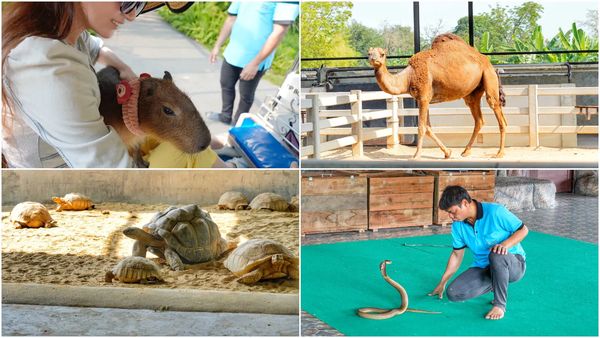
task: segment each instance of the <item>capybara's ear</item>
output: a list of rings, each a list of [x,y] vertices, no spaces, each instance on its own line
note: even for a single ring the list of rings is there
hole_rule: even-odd
[[[373,48],[371,47],[368,49],[368,53],[371,54],[373,50]]]
[[[165,74],[163,78],[164,80],[173,81],[171,74],[167,71],[164,72]]]

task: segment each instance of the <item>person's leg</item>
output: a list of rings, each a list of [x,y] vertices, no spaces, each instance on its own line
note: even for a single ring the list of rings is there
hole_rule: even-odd
[[[509,253],[505,255],[498,254],[491,252],[489,255],[491,277],[494,293],[493,308],[485,317],[489,319],[499,319],[503,317],[506,308],[508,284],[519,280],[524,276],[525,270],[525,262],[522,256],[518,255],[514,255]]]
[[[219,115],[219,120],[225,123],[230,124],[232,119],[233,108],[236,94],[235,91],[235,86],[239,78],[242,68],[236,67],[231,65],[224,60],[223,61],[220,76],[221,91],[222,97],[222,107],[221,112]]]
[[[446,293],[449,300],[454,302],[467,300],[484,294],[490,292],[492,289],[492,282],[489,268],[485,268],[471,267],[454,279],[447,288]]]
[[[233,119],[233,124],[236,124],[240,114],[249,112],[254,100],[257,87],[265,71],[259,71],[253,79],[248,81],[240,80],[239,87],[240,97],[240,101],[237,110]]]

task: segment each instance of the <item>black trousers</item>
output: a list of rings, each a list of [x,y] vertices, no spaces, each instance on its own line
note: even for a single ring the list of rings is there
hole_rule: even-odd
[[[240,79],[240,74],[244,68],[237,67],[230,64],[225,60],[224,60],[221,68],[220,79],[222,99],[222,109],[219,118],[222,122],[229,124],[235,124],[240,115],[240,114],[249,112],[254,100],[255,93],[259,82],[266,71],[258,71],[256,75],[252,80],[246,81]],[[239,80],[239,87],[240,101],[235,115],[233,115],[233,108],[236,95],[236,91],[235,86]]]

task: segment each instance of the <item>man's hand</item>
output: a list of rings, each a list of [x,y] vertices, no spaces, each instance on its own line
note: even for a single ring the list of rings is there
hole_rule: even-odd
[[[258,71],[258,65],[251,62],[245,66],[240,74],[240,79],[242,80],[249,81],[253,79],[256,75]]]
[[[508,252],[508,248],[501,244],[497,244],[492,247],[491,252],[502,255],[506,255]]]
[[[445,289],[446,283],[439,283],[432,292],[427,295],[429,296],[433,296],[438,295],[440,300],[441,299],[443,298],[443,294]]]

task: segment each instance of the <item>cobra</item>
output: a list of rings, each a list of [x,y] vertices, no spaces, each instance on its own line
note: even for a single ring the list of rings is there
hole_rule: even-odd
[[[380,263],[380,270],[382,275],[386,282],[387,282],[399,292],[401,297],[401,306],[398,308],[386,309],[371,307],[359,308],[356,313],[362,318],[379,320],[388,319],[406,312],[410,312],[432,314],[439,314],[442,312],[434,312],[408,308],[409,302],[407,292],[402,286],[387,275],[386,268],[387,264],[391,264],[393,262],[389,260],[385,260]]]

